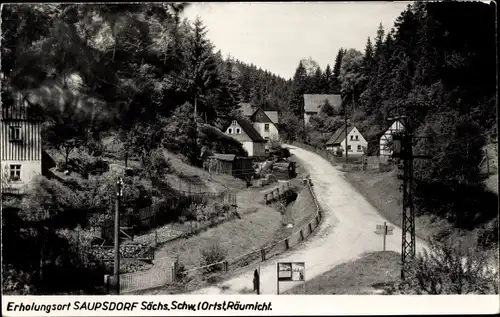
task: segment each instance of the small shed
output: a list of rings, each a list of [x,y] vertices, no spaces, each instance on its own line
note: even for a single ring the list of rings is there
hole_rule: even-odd
[[[296,171],[295,162],[290,161],[286,159],[279,159],[273,163],[272,173],[278,178],[276,179],[284,180],[288,180],[294,178],[296,175]]]
[[[248,157],[242,157],[232,154],[223,154],[215,153],[207,157],[208,163],[208,168],[210,173],[225,174],[232,175],[232,176],[244,179],[250,178],[254,174],[253,163],[253,159]]]

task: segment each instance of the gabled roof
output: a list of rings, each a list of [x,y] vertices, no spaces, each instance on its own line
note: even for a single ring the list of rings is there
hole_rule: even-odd
[[[278,115],[278,111],[264,111],[265,113],[274,124],[278,124],[279,122]]]
[[[249,117],[253,115],[257,109],[258,108],[254,106],[249,103],[240,103],[239,105],[239,109],[241,113],[245,116]]]
[[[346,135],[345,129],[346,131],[345,125],[340,128],[336,130],[336,131],[330,139],[326,144],[326,145],[330,145],[339,144],[345,139],[345,133]],[[348,134],[352,131],[354,127],[353,126],[349,126],[347,131],[347,135]]]
[[[304,94],[304,108],[305,112],[319,112],[324,104],[326,100],[336,109],[339,109],[342,103],[341,95],[337,94]]]
[[[255,142],[267,142],[257,131],[249,121],[242,119],[238,119],[237,121],[238,123],[246,134]]]

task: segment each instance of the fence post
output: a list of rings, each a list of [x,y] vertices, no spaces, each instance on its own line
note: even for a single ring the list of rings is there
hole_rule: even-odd
[[[312,233],[312,224],[310,223],[308,224],[309,230],[309,232]]]
[[[289,241],[287,237],[285,240],[285,245],[287,251],[289,248]]]
[[[155,230],[155,248],[158,244],[158,237],[157,230]]]
[[[316,218],[317,225],[319,225],[319,216],[318,215],[314,218]]]
[[[304,236],[302,228],[300,231],[301,240],[304,240]]]
[[[110,292],[110,281],[109,276],[110,275],[106,274],[104,276],[104,286],[107,294],[108,293]]]
[[[223,264],[224,268],[224,272],[226,272],[227,274],[228,270],[228,261],[224,261]]]
[[[261,257],[262,261],[265,261],[266,259],[265,249],[261,249],[260,252],[261,253]]]
[[[175,282],[177,278],[176,274],[177,270],[177,261],[174,261],[172,264],[171,270],[172,276],[172,281]]]

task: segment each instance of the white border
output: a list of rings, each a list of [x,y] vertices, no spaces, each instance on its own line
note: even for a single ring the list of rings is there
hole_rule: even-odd
[[[422,314],[430,315],[443,314],[492,314],[500,312],[500,301],[498,295],[437,295],[433,296],[421,295],[412,296],[336,295],[262,295],[258,296],[238,295],[176,295],[154,296],[110,296],[2,296],[2,316],[164,316],[168,315],[189,316],[195,316],[204,315],[209,316],[272,315],[364,315],[385,314],[389,315]],[[143,302],[164,303],[171,304],[175,301],[198,305],[198,303],[206,302],[214,304],[219,304],[230,301],[237,302],[242,305],[260,303],[271,303],[272,310],[206,310],[189,311],[185,310],[146,310],[141,307]],[[106,311],[100,309],[96,311],[74,309],[76,302],[102,303],[106,302],[123,303],[137,303],[135,309],[127,311],[122,310]],[[29,305],[33,304],[71,304],[70,310],[45,312],[33,311],[16,312],[7,310],[9,303]]]

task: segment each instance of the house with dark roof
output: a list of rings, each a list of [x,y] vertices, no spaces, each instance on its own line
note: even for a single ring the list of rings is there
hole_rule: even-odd
[[[240,103],[240,112],[247,118],[252,122],[252,124],[257,131],[266,141],[279,140],[279,132],[277,127],[278,121],[278,111],[264,111],[262,108],[254,106],[248,103]]]
[[[326,144],[326,149],[334,152],[338,155],[344,155],[346,148],[346,142],[347,144],[347,151],[349,155],[361,155],[365,152],[368,145],[366,140],[355,126],[347,126],[347,143],[346,140],[346,127],[345,125],[338,129],[337,129],[330,139]]]
[[[319,113],[326,102],[328,102],[334,109],[339,110],[341,106],[342,102],[341,95],[337,94],[304,94],[303,99],[304,97],[304,122],[306,125],[309,123],[310,117]]]
[[[267,142],[259,133],[254,127],[252,123],[248,120],[244,119],[237,119],[233,120],[230,126],[226,128],[225,133],[229,136],[237,140],[242,143],[243,147],[247,152],[249,157],[264,158],[266,155],[265,150],[266,150],[265,146]]]

